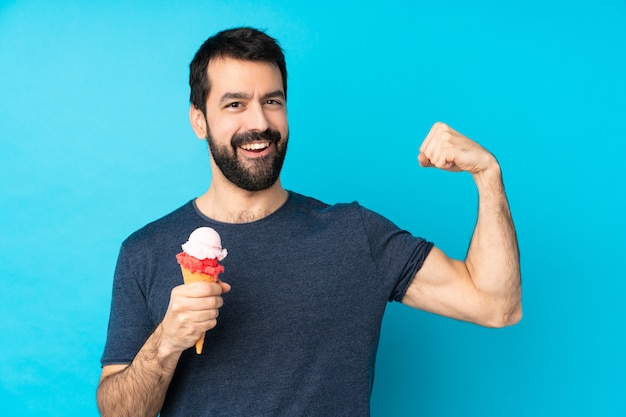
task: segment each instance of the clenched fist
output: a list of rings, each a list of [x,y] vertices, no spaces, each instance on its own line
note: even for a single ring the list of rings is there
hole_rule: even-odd
[[[464,171],[476,174],[490,168],[498,166],[497,162],[494,156],[480,145],[443,123],[439,122],[434,124],[420,147],[420,152],[417,159],[422,167],[434,167],[454,172]]]

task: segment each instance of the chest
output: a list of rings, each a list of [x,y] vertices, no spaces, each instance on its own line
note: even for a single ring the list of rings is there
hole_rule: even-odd
[[[225,270],[220,278],[232,286],[232,290],[224,296],[224,305],[220,311],[218,333],[257,334],[266,332],[268,337],[278,328],[289,338],[289,333],[308,334],[312,339],[327,332],[331,323],[340,333],[366,331],[380,323],[388,295],[384,290],[375,263],[371,258],[367,240],[358,229],[345,229],[338,235],[332,227],[300,227],[280,229],[272,233],[242,236],[235,233],[222,235],[223,244],[230,252],[222,262]],[[169,302],[169,293],[174,286],[182,284],[182,278],[173,253],[170,260],[164,260],[154,273],[155,281],[148,293],[150,311],[155,324],[163,318]]]

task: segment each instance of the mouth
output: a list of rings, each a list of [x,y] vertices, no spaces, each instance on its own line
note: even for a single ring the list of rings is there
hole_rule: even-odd
[[[239,146],[239,148],[249,153],[255,154],[260,156],[260,155],[265,153],[271,147],[272,143],[271,141],[254,141],[256,142],[245,143]]]
[[[249,151],[261,151],[264,149],[269,147],[271,142],[269,141],[264,141],[262,142],[255,142],[243,144],[241,146],[242,149]]]
[[[272,129],[268,129],[263,132],[254,131],[237,133],[231,139],[231,145],[235,151],[244,157],[253,159],[260,158],[275,152],[278,144],[281,139],[281,134],[277,131]]]

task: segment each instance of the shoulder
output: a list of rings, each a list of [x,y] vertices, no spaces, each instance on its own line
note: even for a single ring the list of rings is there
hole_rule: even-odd
[[[392,222],[382,215],[363,206],[358,202],[328,204],[314,198],[292,193],[287,214],[289,221],[296,221],[300,223],[309,221],[312,227],[321,228],[329,228],[343,231],[347,236],[358,237],[373,237],[396,232],[400,229]]]
[[[328,204],[317,199],[290,191],[289,207],[292,211],[299,212],[304,212],[323,216],[342,215],[351,214],[353,215],[365,209],[356,201],[349,203],[340,203]]]

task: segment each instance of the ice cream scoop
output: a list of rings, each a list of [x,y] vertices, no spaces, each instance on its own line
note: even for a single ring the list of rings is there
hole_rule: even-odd
[[[182,245],[183,251],[189,255],[199,259],[215,258],[219,261],[223,260],[227,255],[227,250],[222,248],[220,235],[213,229],[209,227],[200,227],[193,231],[190,235],[187,242]]]

